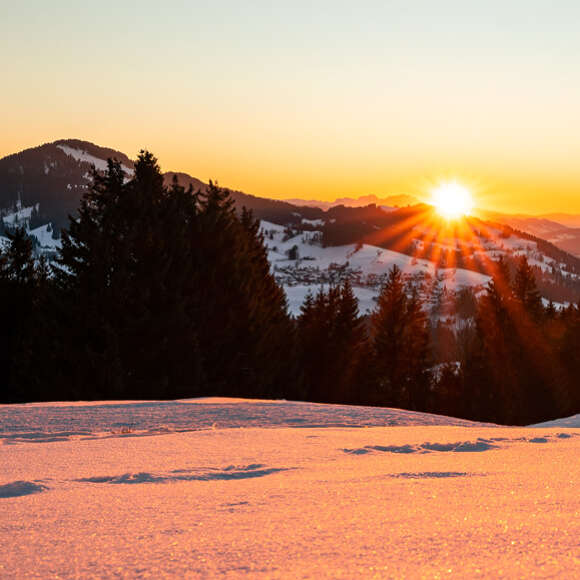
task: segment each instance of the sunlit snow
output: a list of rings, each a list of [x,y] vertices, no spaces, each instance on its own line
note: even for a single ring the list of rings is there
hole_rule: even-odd
[[[391,577],[579,577],[580,501],[578,491],[580,429],[569,428],[568,419],[542,429],[498,427],[432,415],[389,409],[211,398],[166,402],[52,403],[0,406],[0,538],[2,542],[0,578],[171,577],[346,578]]]

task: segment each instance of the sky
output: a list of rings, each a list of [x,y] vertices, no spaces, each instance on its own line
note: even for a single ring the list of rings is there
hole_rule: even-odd
[[[143,147],[156,154],[163,169],[184,171],[204,180],[213,179],[225,186],[266,197],[332,199],[343,196],[412,194],[423,198],[439,180],[455,179],[474,189],[478,205],[501,211],[535,213],[558,211],[580,212],[580,3],[573,0],[523,0],[472,2],[449,0],[366,0],[359,2],[336,0],[218,0],[110,1],[90,3],[67,0],[0,0],[0,47],[2,54],[0,100],[0,156],[61,138],[80,138],[134,155]]]

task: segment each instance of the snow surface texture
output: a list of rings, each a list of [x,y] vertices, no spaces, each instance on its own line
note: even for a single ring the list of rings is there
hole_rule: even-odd
[[[387,409],[244,400],[205,399],[179,402],[61,403],[0,406],[3,445],[0,449],[0,578],[171,577],[350,578],[387,577],[579,577],[580,498],[578,494],[580,430],[555,426],[543,429],[498,427],[424,414]]]

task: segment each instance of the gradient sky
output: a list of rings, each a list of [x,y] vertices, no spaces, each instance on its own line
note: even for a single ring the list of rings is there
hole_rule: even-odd
[[[2,53],[0,100],[0,156],[60,138],[81,138],[135,155],[141,147],[156,153],[164,170],[180,170],[261,196],[329,199],[349,195],[412,193],[419,196],[442,177],[456,178],[477,189],[480,205],[500,210],[536,213],[551,211],[580,212],[580,3],[575,0],[400,1],[276,0],[148,1],[0,0],[0,46]]]

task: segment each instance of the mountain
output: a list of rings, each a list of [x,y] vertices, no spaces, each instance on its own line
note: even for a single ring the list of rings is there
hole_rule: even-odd
[[[32,222],[33,227],[50,221],[55,229],[60,229],[68,225],[68,215],[76,212],[82,195],[89,185],[92,167],[101,170],[105,169],[107,157],[116,157],[130,174],[133,168],[133,163],[124,153],[83,141],[72,139],[57,141],[10,155],[0,159],[0,209],[14,209],[20,200],[22,207],[39,206]]]
[[[555,217],[552,219],[543,216],[509,215],[493,212],[484,212],[483,215],[500,223],[508,225],[517,230],[523,231],[545,239],[559,248],[576,256],[580,257],[580,216],[576,216],[565,214],[548,214]],[[577,226],[571,225],[565,225],[563,222],[570,224],[578,224]]]
[[[36,207],[31,225],[36,226],[49,221],[57,231],[68,225],[68,215],[76,213],[81,197],[91,181],[91,171],[93,166],[98,170],[105,170],[108,158],[114,158],[120,161],[127,174],[132,174],[134,165],[127,155],[119,151],[76,139],[67,139],[45,144],[0,159],[0,211],[15,211],[18,203],[23,207]],[[257,197],[233,190],[233,197],[239,207],[244,206],[253,211],[260,219],[299,221],[293,214],[297,208],[286,202]],[[166,172],[165,177],[169,183],[175,175],[183,185],[191,185],[196,189],[203,189],[206,185],[201,181],[184,173]],[[303,208],[300,213],[307,218],[315,219],[324,215],[320,208]]]
[[[339,206],[352,207],[362,207],[373,204],[379,206],[383,206],[387,208],[393,207],[403,207],[417,204],[419,199],[407,194],[393,195],[382,198],[372,194],[355,198],[349,197],[338,198],[333,201],[312,200],[308,200],[296,198],[286,199],[285,201],[292,204],[303,207],[317,207],[327,210],[333,207]]]
[[[562,243],[573,243],[572,233],[550,220],[522,221],[518,218],[494,214],[485,219],[470,217],[453,226],[438,216],[430,205],[418,204],[394,207],[398,203],[415,202],[410,196],[343,198],[324,208],[290,202],[259,197],[239,191],[231,191],[237,208],[245,206],[261,221],[272,267],[279,282],[285,287],[292,306],[293,295],[297,305],[307,290],[348,277],[352,280],[360,299],[371,307],[387,272],[395,263],[402,267],[408,280],[413,282],[429,300],[437,298],[442,291],[455,292],[468,285],[478,292],[485,286],[496,260],[502,255],[513,271],[519,258],[524,254],[534,269],[540,290],[545,298],[563,303],[580,299],[580,259],[562,249]],[[132,160],[122,152],[83,141],[70,139],[42,145],[0,159],[0,231],[23,225],[36,240],[38,253],[53,255],[57,248],[60,229],[68,225],[68,215],[75,215],[80,200],[90,183],[92,169],[105,170],[107,158],[116,158],[130,177],[134,167]],[[175,177],[183,185],[203,190],[207,184],[185,173],[168,172],[163,175],[169,184]]]
[[[542,217],[559,223],[565,226],[573,228],[580,228],[580,215],[576,214],[558,213],[550,213],[538,217]]]
[[[302,218],[314,220],[323,218],[324,212],[321,208],[315,207],[298,207],[286,201],[276,200],[259,197],[235,190],[230,190],[232,196],[238,208],[245,207],[253,212],[257,218],[270,221],[277,223],[300,223]],[[196,178],[184,173],[170,171],[163,174],[167,183],[170,183],[175,176],[181,185],[187,187],[191,185],[194,190],[204,190],[208,185]]]

